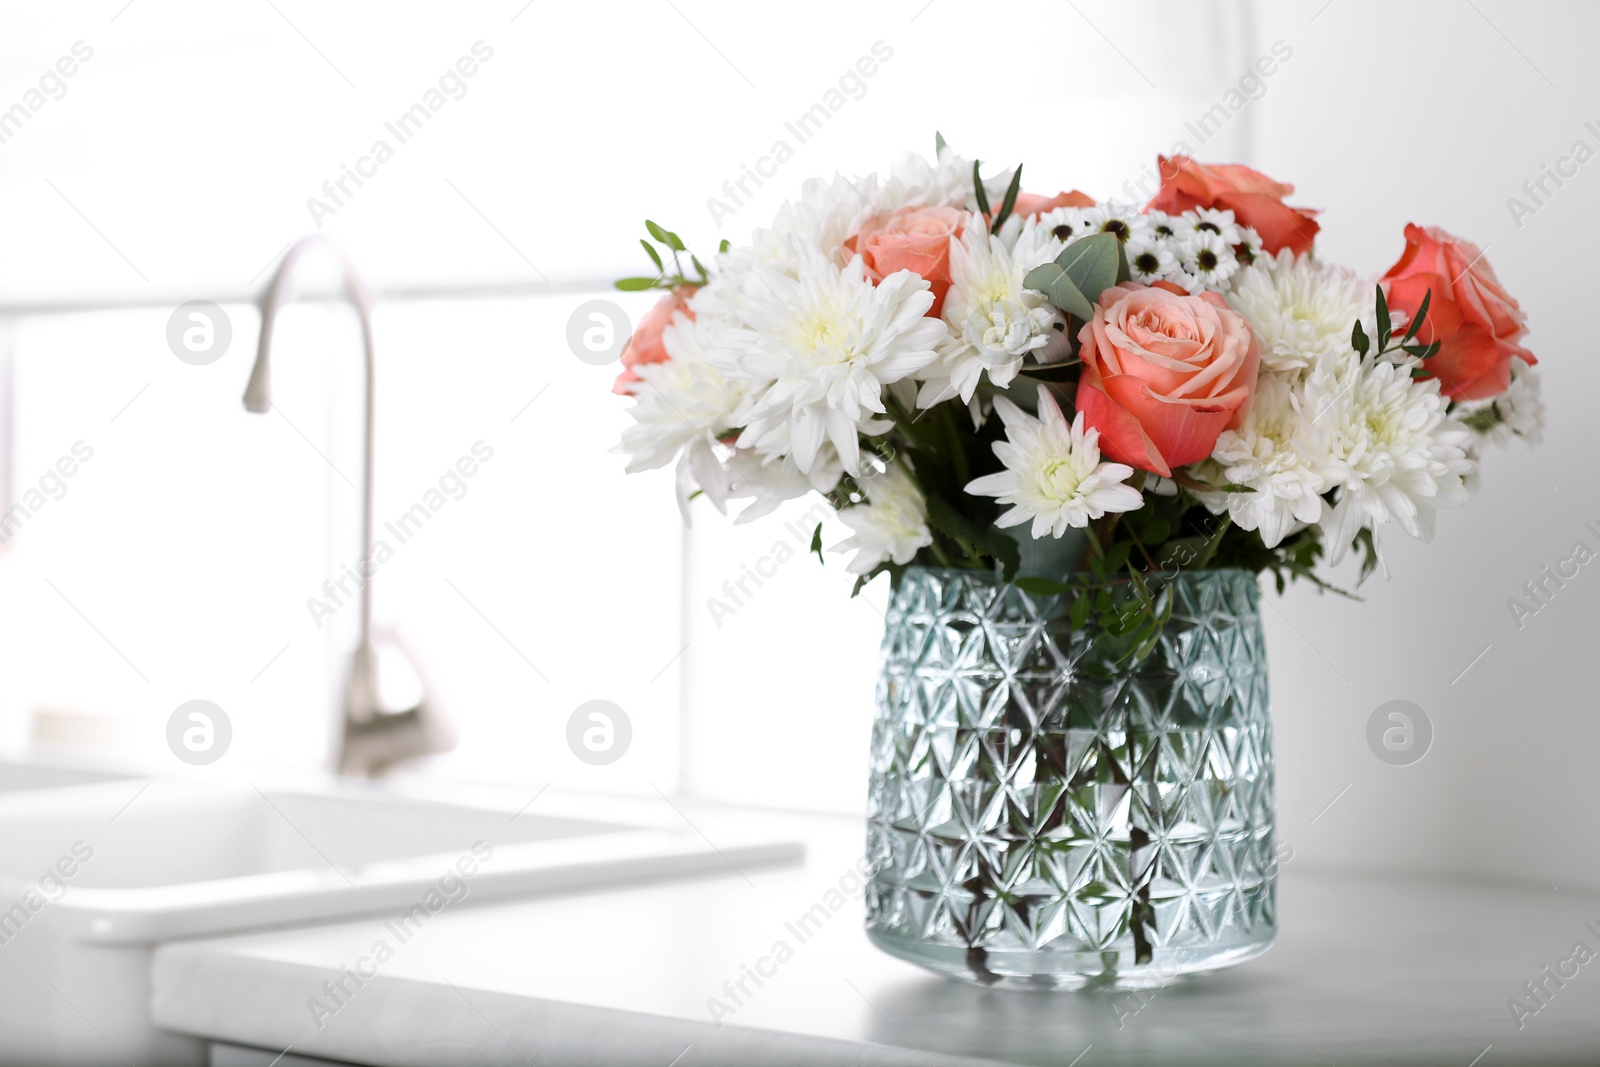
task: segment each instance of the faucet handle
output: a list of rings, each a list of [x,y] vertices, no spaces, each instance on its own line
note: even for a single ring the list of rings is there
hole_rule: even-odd
[[[396,632],[380,631],[368,642],[359,646],[352,657],[341,727],[339,773],[375,777],[405,760],[448,751],[456,745],[456,732],[442,711],[430,700],[424,671]]]

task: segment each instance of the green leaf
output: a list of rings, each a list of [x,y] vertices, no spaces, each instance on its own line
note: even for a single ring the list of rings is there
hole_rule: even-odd
[[[664,271],[664,265],[662,260],[653,245],[643,239],[639,239],[641,244],[658,270]]]
[[[1196,535],[1172,539],[1164,544],[1157,558],[1158,566],[1162,569],[1175,567],[1180,568],[1191,566],[1205,549],[1207,538]]]
[[[1166,520],[1157,518],[1148,523],[1140,535],[1140,542],[1147,546],[1154,546],[1159,545],[1166,541],[1170,533],[1170,525]]]
[[[1086,590],[1079,593],[1069,610],[1069,620],[1073,630],[1082,630],[1086,624],[1090,613],[1093,607],[1093,596]]]
[[[980,161],[975,160],[973,164],[973,181],[975,189],[975,195],[980,212],[986,216],[990,213],[986,190],[983,184],[979,170]]]
[[[1025,592],[1038,596],[1056,596],[1068,592],[1070,587],[1058,581],[1041,577],[1019,577],[1014,580],[1013,585]]]
[[[947,143],[940,132],[936,131],[935,139],[936,155],[936,159],[944,153]]]
[[[1046,263],[1032,269],[1024,279],[1024,286],[1044,293],[1051,304],[1073,316],[1086,321],[1093,316],[1093,306],[1079,289],[1065,269],[1056,263]]]
[[[731,247],[731,242],[727,239],[723,239],[719,245],[719,253],[725,253],[729,251]]]
[[[1223,538],[1231,526],[1231,518],[1224,516],[1217,528],[1205,545],[1194,565],[1198,567],[1204,567],[1214,558],[1221,544]]]
[[[993,525],[976,523],[960,512],[942,497],[932,492],[926,492],[925,497],[929,522],[940,532],[948,537],[998,561],[1002,567],[1004,580],[1011,581],[1020,565],[1020,550],[1017,542]]]
[[[621,279],[615,282],[615,288],[624,291],[643,291],[656,287],[657,282],[656,278],[633,277]]]
[[[706,269],[695,256],[691,255],[691,263],[696,270],[699,277],[703,280],[707,279],[708,275]]]
[[[826,561],[823,555],[822,536],[823,525],[819,522],[814,530],[810,545],[809,551],[815,553],[820,563],[825,565]]]
[[[646,220],[646,226],[651,236],[674,251],[686,251],[685,247],[682,241],[676,234],[666,230],[650,220]]]
[[[1102,233],[1077,241],[1062,252],[1055,261],[1068,275],[1080,293],[1092,304],[1104,290],[1117,284],[1121,244],[1114,234]],[[1090,314],[1079,316],[1085,319],[1092,317],[1092,308]]]
[[[1376,323],[1378,334],[1378,348],[1380,352],[1386,349],[1391,335],[1391,319],[1386,297],[1380,284],[1376,288]]]
[[[1402,344],[1411,341],[1416,335],[1426,318],[1431,301],[1431,288],[1426,291],[1417,311],[1408,325],[1408,329],[1402,338]]]
[[[1012,213],[1020,190],[1020,183],[1023,167],[1019,163],[1010,182],[1000,209],[990,226],[990,233],[997,232]]]
[[[1352,333],[1352,345],[1361,357],[1365,357],[1369,348],[1369,341],[1358,319],[1354,325]]]
[[[1119,239],[1116,243],[1117,255],[1117,271],[1115,285],[1131,281],[1131,269],[1122,243]]]
[[[1020,373],[1024,376],[1038,381],[1058,383],[1063,383],[1073,380],[1076,375],[1076,369],[1081,365],[1080,361],[1074,360],[1066,363],[1050,364],[1035,366],[1025,366]]]

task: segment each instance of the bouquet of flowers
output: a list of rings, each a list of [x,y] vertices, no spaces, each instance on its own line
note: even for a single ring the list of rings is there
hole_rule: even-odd
[[[1158,158],[1160,186],[1146,205],[1097,201],[1077,190],[1050,197],[1023,191],[1021,167],[987,176],[939,139],[934,162],[909,154],[885,175],[812,181],[743,247],[722,246],[708,269],[673,232],[647,221],[653,276],[621,280],[622,290],[666,290],[628,342],[616,391],[634,397],[634,422],[621,439],[630,473],[675,462],[681,501],[700,495],[745,523],[811,491],[824,495],[854,535],[836,546],[861,582],[914,564],[994,570],[1039,592],[1073,593],[1076,625],[1096,611],[1102,624],[1146,647],[1162,623],[1158,578],[1180,567],[1237,567],[1325,584],[1315,569],[1356,552],[1364,578],[1379,562],[1378,532],[1389,525],[1428,540],[1437,509],[1465,502],[1485,440],[1539,436],[1542,410],[1523,314],[1476,247],[1437,228],[1408,225],[1400,259],[1374,283],[1318,257],[1316,212],[1284,203],[1294,189],[1243,165],[1206,165],[1186,157]]]

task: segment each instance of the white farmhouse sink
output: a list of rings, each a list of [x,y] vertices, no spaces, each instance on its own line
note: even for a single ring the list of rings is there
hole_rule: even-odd
[[[278,925],[315,923],[366,914],[415,917],[506,896],[797,861],[804,855],[800,843],[722,832],[714,845],[668,810],[673,822],[622,821],[590,804],[537,803],[522,813],[357,792],[205,787],[165,781],[120,780],[0,796],[0,1063],[200,1064],[204,1054],[198,1041],[154,1030],[148,1017],[150,948],[159,941]]]
[[[129,775],[97,770],[18,762],[0,761],[0,794],[47,789],[63,788],[127,778]]]

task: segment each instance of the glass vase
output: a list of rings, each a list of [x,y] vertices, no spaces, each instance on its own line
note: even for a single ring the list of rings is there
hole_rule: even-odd
[[[1024,989],[1147,988],[1250,959],[1269,948],[1275,932],[1273,769],[1266,664],[1255,575],[1241,570],[1183,571],[1162,584],[1160,596],[1171,598],[1171,616],[1149,656],[1137,661],[1092,622],[1074,630],[1065,596],[1035,595],[980,571],[912,567],[904,573],[887,615],[871,760],[867,850],[873,873],[867,892],[869,937],[884,951],[938,972],[977,983]]]

